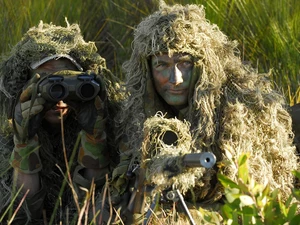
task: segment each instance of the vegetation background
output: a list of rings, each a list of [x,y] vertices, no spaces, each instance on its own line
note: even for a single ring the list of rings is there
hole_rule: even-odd
[[[250,63],[260,72],[273,71],[271,77],[274,82],[274,86],[284,93],[290,106],[300,101],[300,91],[299,87],[300,75],[300,0],[164,0],[169,4],[179,3],[184,4],[201,4],[205,6],[207,19],[216,24],[230,39],[238,41],[242,59]],[[95,42],[101,55],[106,58],[108,67],[119,77],[123,78],[121,64],[130,57],[134,28],[140,21],[158,8],[158,0],[55,0],[0,0],[0,55],[4,56],[21,39],[23,35],[30,27],[38,25],[40,20],[58,25],[66,26],[65,17],[69,23],[78,23],[86,40]],[[300,217],[296,212],[300,205],[292,201],[292,197],[284,205],[281,201],[276,192],[270,192],[268,186],[263,187],[259,184],[254,184],[249,177],[242,175],[240,183],[237,184],[225,177],[218,177],[226,189],[228,201],[225,205],[222,212],[223,218],[229,224],[251,224],[298,224]],[[203,224],[220,224],[217,216],[203,211]],[[247,174],[246,156],[235,162],[239,168],[239,174]],[[294,196],[300,201],[300,190],[294,189]],[[296,175],[300,180],[300,173],[296,171]]]
[[[201,4],[205,6],[207,18],[213,23],[217,24],[224,33],[230,38],[238,41],[242,59],[249,62],[260,72],[268,72],[271,68],[273,72],[271,78],[277,86],[287,97],[291,105],[300,101],[299,95],[300,61],[300,0],[164,0],[169,4],[179,3],[184,4]],[[29,28],[38,24],[40,20],[49,23],[65,26],[65,16],[70,23],[79,23],[86,40],[96,42],[100,54],[107,59],[108,67],[117,75],[122,77],[121,64],[130,57],[131,49],[132,33],[135,26],[145,17],[158,8],[158,0],[63,0],[13,0],[0,0],[0,34],[1,40],[0,44],[1,54],[5,54],[20,40],[22,36]]]

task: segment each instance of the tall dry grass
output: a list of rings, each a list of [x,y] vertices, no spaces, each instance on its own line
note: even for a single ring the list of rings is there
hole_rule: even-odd
[[[295,95],[299,85],[300,61],[300,27],[300,4],[295,0],[165,0],[166,3],[172,4],[179,3],[186,4],[190,3],[203,4],[206,8],[207,19],[218,25],[230,39],[238,40],[242,58],[249,62],[261,72],[268,72],[271,68],[273,72],[272,78],[288,98],[288,91]],[[157,9],[157,0],[118,1],[112,0],[103,1],[97,0],[82,1],[78,0],[67,0],[63,1],[55,0],[46,1],[20,0],[16,1],[0,0],[0,21],[1,41],[0,45],[1,53],[9,51],[11,47],[19,41],[23,33],[27,31],[29,27],[36,25],[41,20],[59,25],[65,25],[64,17],[67,17],[70,23],[79,23],[86,40],[95,41],[101,55],[105,57],[109,66],[118,76],[122,77],[121,64],[130,56],[132,36],[132,32],[135,26],[146,16]]]

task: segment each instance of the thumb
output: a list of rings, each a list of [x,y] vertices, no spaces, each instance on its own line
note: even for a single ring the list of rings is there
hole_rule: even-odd
[[[31,99],[33,87],[35,83],[36,84],[40,78],[40,76],[37,72],[28,82],[24,88],[25,88],[22,92],[20,96],[20,102],[22,103],[28,101],[30,99]]]

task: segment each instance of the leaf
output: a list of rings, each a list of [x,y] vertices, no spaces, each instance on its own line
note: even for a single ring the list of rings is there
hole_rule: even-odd
[[[267,197],[266,196],[262,196],[258,198],[257,198],[256,202],[257,200],[257,204],[260,208],[264,208],[267,203]]]
[[[233,211],[233,221],[232,225],[239,225],[239,216],[237,212]]]
[[[248,180],[249,176],[249,173],[247,165],[247,160],[248,158],[246,154],[243,154],[243,155],[239,157],[238,164],[239,165],[238,170],[238,175],[241,180],[246,184]]]
[[[289,209],[287,217],[290,222],[296,214],[297,208],[297,204],[295,203],[291,205]]]
[[[293,199],[293,197],[291,194],[289,197],[285,202],[285,207],[288,208],[289,208],[289,206],[291,203]]]
[[[242,221],[243,220],[242,224],[246,225],[250,224],[248,225],[253,224],[258,225],[262,224],[261,221],[256,218],[256,216],[252,215],[245,215],[244,213],[243,217]]]
[[[245,215],[257,216],[255,215],[256,213],[256,211],[253,207],[247,206],[246,206],[242,208],[242,213]]]
[[[254,201],[250,196],[246,195],[240,195],[239,198],[241,202],[240,205],[241,207],[246,206],[252,205],[256,203]]]
[[[285,205],[282,201],[278,201],[278,202],[280,209],[280,210],[284,216],[285,217],[287,217],[288,211],[288,210]]]
[[[293,189],[292,192],[294,197],[299,201],[300,201],[300,189]]]
[[[262,194],[265,196],[269,196],[268,195],[270,191],[270,187],[269,184],[267,184],[263,191],[262,190]]]
[[[300,217],[300,215],[296,215],[290,222],[289,225],[299,225]]]
[[[233,188],[240,189],[238,185],[239,184],[237,184],[232,180],[226,176],[222,174],[218,173],[220,174],[217,175],[218,179],[222,185],[226,188],[231,187],[229,188]]]
[[[248,155],[247,154],[243,154],[239,157],[238,161],[238,165],[241,166],[245,164],[246,164],[248,157]]]
[[[225,196],[228,202],[235,206],[235,207],[239,207],[240,203],[240,198],[239,200],[240,194],[237,194],[231,191],[227,191],[225,194]],[[234,203],[234,201],[236,201],[237,199],[237,202]]]
[[[231,207],[227,204],[226,204],[222,206],[221,211],[222,217],[225,219],[232,219],[232,211],[233,211]]]
[[[264,216],[265,218],[269,218],[270,220],[274,217],[274,213],[273,206],[274,201],[269,201],[266,205],[264,211]]]
[[[293,171],[293,173],[292,171],[293,175],[299,179],[300,179],[300,171]]]
[[[249,192],[249,187],[244,183],[242,179],[238,179],[238,183],[239,187],[240,188],[242,192],[247,192],[245,193]]]

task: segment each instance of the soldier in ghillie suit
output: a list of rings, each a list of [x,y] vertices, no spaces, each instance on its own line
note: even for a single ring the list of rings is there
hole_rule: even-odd
[[[249,153],[249,175],[261,184],[269,184],[271,189],[278,188],[285,199],[290,194],[294,180],[291,171],[297,168],[295,149],[292,144],[291,118],[286,110],[283,96],[274,90],[267,74],[258,74],[248,65],[244,65],[239,56],[236,42],[228,40],[228,37],[206,19],[204,7],[196,5],[180,5],[168,6],[162,2],[159,10],[146,18],[138,25],[134,33],[133,50],[131,57],[123,66],[126,76],[125,86],[130,95],[119,114],[120,164],[114,169],[110,186],[112,207],[119,208],[122,204],[121,217],[125,224],[136,224],[139,219],[146,217],[144,208],[136,209],[130,204],[138,202],[131,196],[139,193],[131,186],[132,176],[141,177],[141,169],[144,170],[144,183],[159,191],[165,188],[180,190],[189,208],[207,207],[222,201],[223,189],[216,177],[216,173],[223,173],[236,181],[237,169],[228,161],[235,161],[244,153]],[[175,156],[182,156],[188,153],[200,153],[209,152],[214,154],[217,162],[212,169],[200,168],[185,168]],[[167,207],[162,203],[162,215],[167,215]],[[104,222],[109,213],[102,209]],[[131,213],[135,214],[133,223],[129,218]],[[164,137],[168,133],[170,137]]]
[[[68,215],[73,219],[79,206],[74,203],[73,199],[77,196],[66,184],[69,171],[71,179],[67,181],[72,184],[79,197],[83,194],[79,191],[81,187],[89,189],[93,181],[97,188],[101,188],[111,171],[113,146],[110,140],[111,134],[107,124],[112,121],[110,116],[114,115],[113,111],[117,105],[116,90],[117,80],[106,67],[105,59],[99,55],[94,42],[86,42],[83,38],[78,24],[68,24],[64,27],[44,23],[41,21],[38,26],[30,28],[25,34],[20,42],[16,44],[8,56],[1,61],[0,70],[1,110],[2,108],[1,126],[2,130],[0,151],[1,161],[0,210],[2,215],[7,208],[15,208],[26,194],[25,199],[12,224],[42,223],[53,215],[57,224]],[[51,95],[54,99],[47,99],[44,94],[51,90],[40,90],[42,83],[38,83],[51,74],[55,74],[55,77],[64,77],[66,81],[73,76],[92,82],[95,91],[94,95],[89,95],[91,90],[84,90],[82,85],[82,95],[88,94],[91,98],[70,97],[75,90],[69,90],[69,94],[63,100],[59,98],[63,92],[59,85],[52,89]],[[20,188],[21,192],[14,202],[14,206],[8,206]],[[13,166],[6,171],[9,165]],[[43,209],[45,213],[42,218]],[[71,83],[69,87],[73,87]]]

